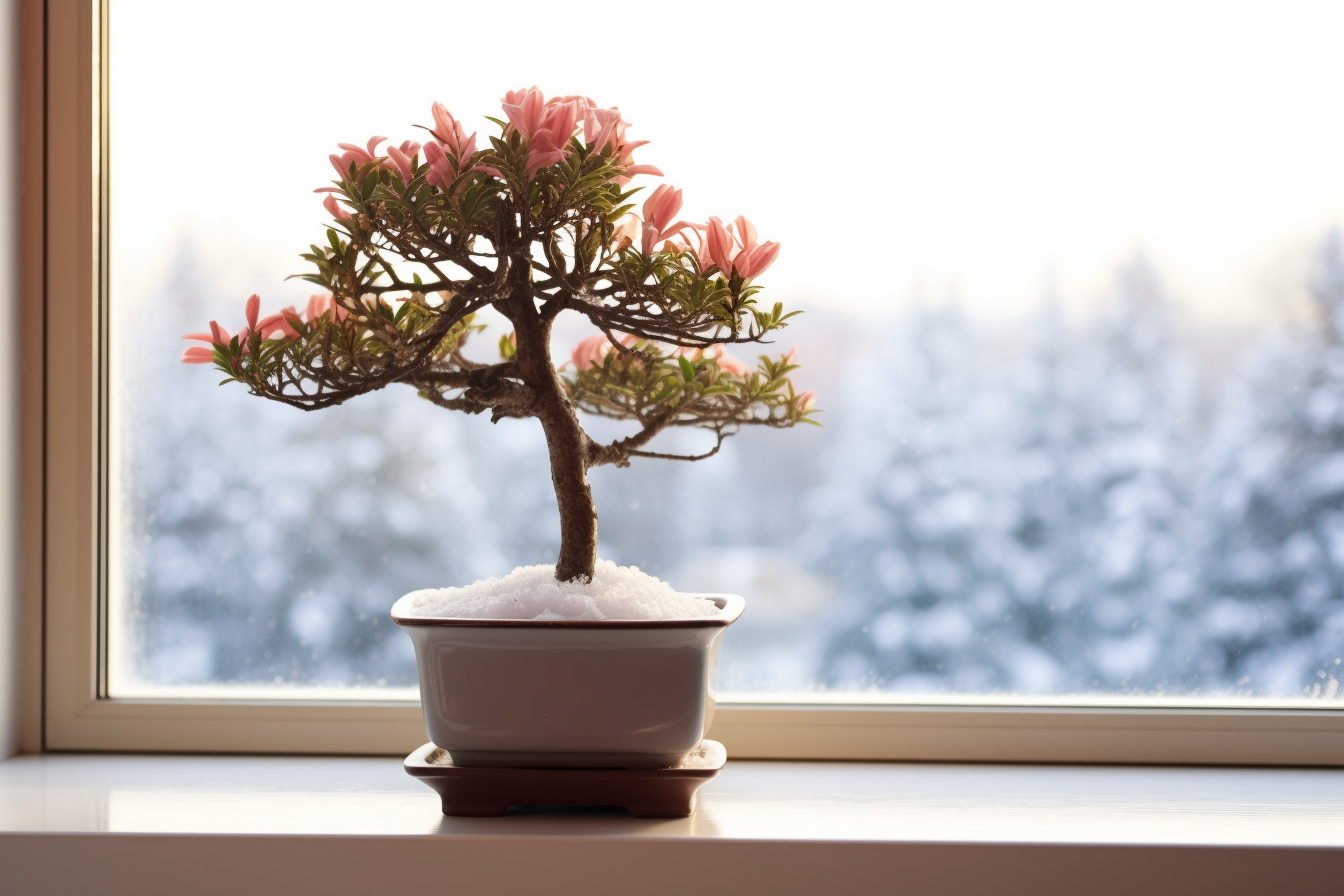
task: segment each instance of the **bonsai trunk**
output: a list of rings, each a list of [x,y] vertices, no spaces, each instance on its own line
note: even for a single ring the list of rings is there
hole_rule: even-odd
[[[535,308],[529,284],[515,284],[511,316],[517,340],[516,358],[521,376],[535,396],[534,411],[542,426],[547,442],[552,480],[559,509],[561,545],[556,567],[556,578],[560,581],[592,581],[597,552],[597,514],[586,475],[589,440],[568,400],[550,356],[550,321],[542,318]]]

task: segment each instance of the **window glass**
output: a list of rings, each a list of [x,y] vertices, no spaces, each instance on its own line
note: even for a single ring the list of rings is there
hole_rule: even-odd
[[[747,214],[784,252],[762,281],[768,298],[805,311],[775,348],[799,344],[800,388],[817,390],[825,428],[741,433],[711,462],[595,470],[602,557],[658,574],[681,590],[742,592],[749,610],[726,636],[720,683],[728,698],[1200,700],[1339,701],[1344,637],[1344,252],[1344,119],[1336,111],[1342,6],[1287,3],[712,3],[589,5],[320,2],[189,4],[111,0],[110,652],[113,695],[269,694],[414,696],[413,651],[387,613],[409,589],[460,584],[555,558],[559,533],[539,426],[442,412],[397,386],[315,415],[258,400],[205,367],[178,365],[182,336],[215,319],[235,330],[251,292],[271,309],[308,300],[299,253],[325,237],[321,195],[336,142],[416,138],[437,99],[485,137],[504,91],[531,85],[620,107],[648,161],[686,192],[686,218]],[[494,327],[476,345],[486,358],[502,331]],[[569,321],[560,342],[588,335]]]

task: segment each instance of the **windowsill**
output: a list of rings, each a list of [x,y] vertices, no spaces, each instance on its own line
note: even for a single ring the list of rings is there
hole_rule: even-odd
[[[404,774],[397,759],[71,755],[22,756],[0,763],[0,864],[4,877],[43,892],[106,891],[119,881],[139,892],[241,892],[292,884],[292,892],[403,892],[402,887],[460,884],[463,892],[482,892],[487,886],[564,888],[567,881],[585,893],[617,884],[646,892],[701,890],[713,880],[742,892],[889,891],[897,878],[918,892],[1005,892],[1006,881],[1031,882],[1030,892],[1076,892],[1083,874],[1092,893],[1176,890],[1198,892],[1286,891],[1288,881],[1323,882],[1344,873],[1344,770],[828,763],[733,761],[702,790],[698,810],[688,819],[653,820],[603,815],[517,815],[485,819],[444,818],[434,792]]]

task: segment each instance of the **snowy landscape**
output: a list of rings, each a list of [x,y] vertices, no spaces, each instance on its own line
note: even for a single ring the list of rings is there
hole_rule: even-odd
[[[744,593],[749,609],[725,639],[720,687],[729,692],[763,695],[972,695],[1338,699],[1344,643],[1344,260],[1338,235],[1330,234],[1273,327],[1221,328],[1188,315],[1164,292],[1160,273],[1138,258],[1119,271],[1107,296],[1081,314],[1049,299],[1018,321],[984,321],[954,302],[902,303],[879,337],[832,311],[810,311],[787,336],[802,345],[802,387],[819,389],[825,430],[741,433],[705,464],[642,463],[594,472],[603,558],[640,567],[682,590]],[[317,416],[256,400],[205,372],[176,365],[177,338],[226,301],[194,278],[187,246],[153,318],[117,332],[114,476],[118,487],[111,592],[121,694],[172,686],[414,687],[411,642],[391,624],[387,610],[401,593],[503,575],[516,565],[553,562],[559,532],[539,428],[520,421],[490,422],[441,412],[396,386]]]

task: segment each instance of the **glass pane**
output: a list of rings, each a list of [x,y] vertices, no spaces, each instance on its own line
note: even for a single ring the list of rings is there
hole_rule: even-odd
[[[1334,113],[1343,7],[1321,4],[844,3],[624,5],[611,21],[537,1],[510,4],[289,2],[198,5],[111,0],[112,327],[111,684],[114,695],[223,693],[414,695],[413,652],[386,612],[403,591],[468,582],[555,557],[559,530],[538,426],[441,412],[397,386],[315,415],[260,401],[201,367],[179,366],[180,336],[215,318],[236,325],[253,291],[271,308],[307,301],[298,253],[324,236],[320,197],[336,142],[414,138],[439,99],[485,137],[503,91],[531,84],[620,106],[649,161],[687,192],[687,218],[747,213],[784,252],[764,279],[765,295],[806,311],[782,342],[800,345],[800,387],[819,391],[824,430],[743,432],[710,462],[595,470],[603,557],[659,575],[680,589],[744,593],[749,610],[725,639],[721,687],[757,699],[1002,699],[1338,701],[1344,640],[1344,260],[1335,226],[1344,220],[1344,118]],[[587,335],[572,321],[559,338]]]

